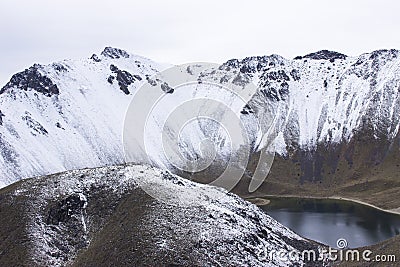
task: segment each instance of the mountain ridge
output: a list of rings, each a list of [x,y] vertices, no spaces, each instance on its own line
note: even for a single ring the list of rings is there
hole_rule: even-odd
[[[143,165],[121,165],[107,167],[63,172],[58,174],[21,181],[0,190],[1,221],[0,234],[3,240],[0,244],[0,262],[2,266],[17,265],[41,266],[45,265],[60,266],[103,266],[112,264],[117,265],[184,266],[225,265],[290,266],[296,265],[315,266],[315,262],[299,259],[295,260],[287,257],[288,252],[301,254],[303,250],[314,250],[317,254],[324,246],[300,237],[274,220],[254,205],[220,188],[195,183],[173,175],[163,170]],[[168,203],[152,198],[142,188],[148,183],[175,201]],[[321,266],[327,264],[327,260],[317,262]],[[281,258],[277,253],[286,253]]]
[[[150,78],[164,69],[169,65],[160,65],[145,58],[130,54],[123,50],[107,47],[98,55],[82,60],[68,60],[46,65],[36,65],[12,77],[9,83],[1,89],[0,100],[1,121],[0,134],[2,181],[3,186],[23,178],[74,169],[124,163],[122,133],[125,111],[135,91],[144,83],[158,83]],[[214,70],[205,71],[202,75],[203,81],[231,82],[239,87],[254,82],[259,89],[243,108],[240,116],[243,120],[275,111],[278,115],[277,138],[274,144],[278,157],[287,158],[302,163],[299,172],[304,179],[320,180],[321,172],[314,170],[322,158],[314,153],[318,148],[347,144],[363,131],[373,140],[387,140],[390,145],[398,134],[399,124],[398,116],[400,109],[398,93],[400,74],[399,52],[395,50],[380,50],[354,57],[348,57],[336,52],[322,50],[293,60],[289,60],[277,55],[251,57],[229,60]],[[352,157],[350,152],[343,152],[349,167]],[[28,144],[32,147],[28,151],[24,144]],[[308,171],[310,163],[313,171]]]

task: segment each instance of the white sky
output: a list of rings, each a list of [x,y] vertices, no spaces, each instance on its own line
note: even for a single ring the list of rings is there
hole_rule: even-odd
[[[11,75],[28,67],[34,63],[48,63],[67,58],[77,58],[88,57],[94,53],[100,53],[105,46],[119,47],[133,53],[148,57],[157,61],[176,63],[196,61],[223,62],[231,58],[241,58],[252,55],[278,54],[290,58],[323,49],[333,50],[350,55],[358,55],[362,53],[384,48],[400,48],[400,0],[310,0],[236,1],[200,0],[196,1],[182,0],[143,0],[139,1],[119,0],[107,1],[99,0],[0,0],[0,87],[8,81]]]

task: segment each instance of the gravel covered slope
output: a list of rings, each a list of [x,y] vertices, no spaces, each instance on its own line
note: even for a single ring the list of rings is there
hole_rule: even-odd
[[[21,181],[0,190],[0,239],[0,266],[22,265],[31,266],[64,266],[68,264],[74,266],[169,266],[303,266],[302,261],[288,261],[270,254],[273,250],[287,253],[292,250],[319,249],[319,245],[303,239],[268,216],[255,206],[222,189],[194,183],[154,168],[138,165],[79,170]],[[173,204],[166,204],[151,197],[142,190],[140,186],[148,185],[173,199]],[[306,266],[316,266],[309,262]]]

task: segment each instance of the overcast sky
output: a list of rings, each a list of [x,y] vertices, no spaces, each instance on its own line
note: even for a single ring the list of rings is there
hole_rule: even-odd
[[[108,1],[98,0],[0,0],[0,84],[6,83],[14,72],[20,71],[34,63],[48,63],[68,58],[87,58],[93,53],[100,53],[105,46],[114,46],[161,62],[180,63],[196,61],[222,62],[232,58],[240,58],[252,55],[279,54],[288,58],[323,49],[335,50],[350,55],[358,55],[362,53],[384,48],[400,48],[400,5],[398,0],[340,0],[330,1],[318,0],[228,1],[206,0],[191,1],[165,0],[143,0],[139,1],[119,0]]]

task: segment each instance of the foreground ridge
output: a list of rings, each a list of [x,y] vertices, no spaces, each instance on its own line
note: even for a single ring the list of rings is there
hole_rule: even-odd
[[[273,251],[298,252],[308,249],[318,252],[321,246],[300,237],[271,218],[255,206],[222,189],[194,183],[149,166],[129,165],[71,171],[22,181],[0,190],[0,201],[1,219],[0,236],[3,241],[0,245],[0,265],[5,266],[19,264],[33,266],[41,265],[64,266],[110,265],[159,266],[175,265],[184,266],[227,265],[276,266],[314,266],[312,262],[303,264],[301,259],[294,262],[270,256]],[[174,205],[164,203],[150,197],[140,188],[144,184],[148,184],[175,199]]]

